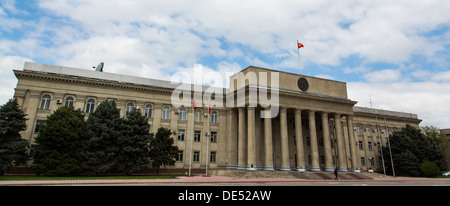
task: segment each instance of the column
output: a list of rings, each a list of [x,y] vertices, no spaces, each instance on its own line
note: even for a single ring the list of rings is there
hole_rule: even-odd
[[[315,112],[313,111],[308,111],[309,121],[310,140],[311,144],[311,156],[312,160],[311,171],[320,171],[319,158],[318,149],[317,136],[316,131],[315,116]]]
[[[238,110],[238,136],[239,140],[238,141],[238,169],[245,169],[247,165],[246,156],[246,146],[245,123],[245,108],[240,107]]]
[[[232,169],[236,169],[237,165],[237,141],[236,128],[235,126],[236,122],[233,122],[233,110],[231,107],[227,112],[227,129],[226,127],[227,133],[227,160],[226,167]]]
[[[247,109],[248,115],[247,119],[248,123],[248,134],[247,138],[248,142],[247,157],[248,155],[247,168],[249,170],[256,170],[256,148],[255,137],[256,139],[255,130],[255,108],[253,107],[248,107]]]
[[[340,118],[340,114],[335,114],[334,117],[336,133],[337,144],[338,154],[338,163],[339,171],[342,172],[347,172],[346,158],[345,154],[344,147],[342,132],[342,128]]]
[[[348,129],[350,146],[351,156],[352,172],[360,172],[358,164],[358,157],[356,152],[357,152],[356,148],[357,142],[355,141],[353,123],[353,118],[351,115],[347,115],[346,117],[347,121],[347,125]]]
[[[322,118],[322,122],[323,138],[324,142],[325,162],[325,171],[334,171],[332,160],[332,152],[330,138],[329,130],[328,115],[326,112],[322,112],[321,116]]]
[[[274,170],[273,163],[273,151],[272,132],[272,125],[271,118],[264,118],[264,135],[265,155],[265,161],[264,170]],[[270,110],[271,109],[267,110],[270,111]]]
[[[288,138],[287,129],[287,109],[285,108],[281,108],[280,115],[280,119],[281,147],[281,170],[289,171],[290,170],[289,155]]]
[[[297,171],[301,172],[305,172],[306,170],[304,158],[304,152],[303,141],[302,130],[301,115],[301,111],[300,109],[296,109],[295,112],[295,128],[297,152]]]

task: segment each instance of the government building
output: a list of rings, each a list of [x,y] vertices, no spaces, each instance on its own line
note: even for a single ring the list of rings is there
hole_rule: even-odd
[[[29,140],[31,147],[35,144],[34,140],[39,131],[39,126],[46,123],[46,117],[62,106],[71,106],[83,112],[86,118],[95,111],[99,103],[106,100],[115,100],[122,116],[133,110],[138,110],[147,118],[152,133],[162,126],[171,130],[174,143],[179,149],[176,163],[165,169],[188,169],[190,163],[193,169],[212,168],[258,170],[332,171],[336,168],[340,171],[358,172],[372,170],[383,171],[379,145],[388,145],[388,134],[405,127],[406,123],[418,128],[421,121],[416,114],[354,106],[356,101],[348,99],[346,82],[342,82],[251,66],[231,76],[229,88],[221,88],[190,84],[182,90],[181,84],[168,81],[82,69],[26,62],[22,70],[13,70],[18,80],[14,95],[22,109],[27,115],[27,129],[21,133],[23,138]],[[183,99],[178,95],[174,95],[174,91],[183,91],[189,95]],[[204,96],[210,95],[213,104],[206,102]],[[192,106],[191,99],[196,99],[197,103],[196,111]],[[186,101],[190,104],[180,106],[181,101]]]

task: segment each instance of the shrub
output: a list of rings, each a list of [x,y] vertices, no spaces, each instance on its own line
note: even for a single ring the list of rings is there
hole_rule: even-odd
[[[435,177],[439,175],[440,173],[439,167],[434,163],[429,161],[425,161],[427,162],[422,163],[420,167],[421,170],[423,175],[427,177]]]

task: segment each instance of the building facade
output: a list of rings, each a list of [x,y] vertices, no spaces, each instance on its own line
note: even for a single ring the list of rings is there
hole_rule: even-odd
[[[229,88],[220,88],[197,85],[188,85],[188,99],[174,98],[174,91],[178,91],[182,84],[159,80],[81,69],[25,62],[23,70],[13,70],[18,80],[14,95],[22,109],[27,115],[27,129],[22,132],[22,137],[28,140],[32,146],[41,124],[45,124],[46,117],[61,106],[71,106],[85,113],[85,118],[94,111],[100,102],[114,99],[123,117],[131,110],[138,110],[148,118],[152,133],[162,126],[171,130],[174,143],[179,149],[176,163],[166,168],[188,168],[192,154],[192,168],[205,168],[207,163],[209,168],[222,168],[256,170],[333,171],[335,167],[342,171],[351,171],[382,170],[379,151],[380,145],[386,145],[388,134],[409,124],[418,127],[421,120],[414,114],[359,107],[354,105],[358,102],[348,99],[346,83],[250,66],[230,78]],[[199,102],[197,110],[190,106],[193,98]],[[205,96],[211,97],[211,103],[205,101]],[[189,104],[179,105],[184,101]]]

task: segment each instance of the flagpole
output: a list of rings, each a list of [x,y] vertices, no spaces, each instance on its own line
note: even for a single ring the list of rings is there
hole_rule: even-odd
[[[390,141],[389,135],[387,127],[386,118],[384,118],[385,124],[385,130],[387,138],[389,150],[390,155],[391,163],[393,174],[394,178],[395,176],[395,171],[393,161],[392,154],[391,150]]]
[[[301,74],[301,67],[300,56],[299,49],[301,48],[298,47],[299,43],[297,38],[298,55],[299,69],[299,74]]]
[[[208,111],[208,120],[207,118],[208,123],[207,136],[207,141],[206,156],[206,174],[204,175],[208,176],[208,164],[209,160],[208,155],[209,148],[210,132],[210,115]]]
[[[377,131],[378,135],[377,133],[379,140],[380,138],[380,151],[382,160],[382,164],[384,173],[385,176],[386,174],[384,160],[382,148],[382,143],[380,135],[378,123],[377,116],[376,117],[376,123]]]

